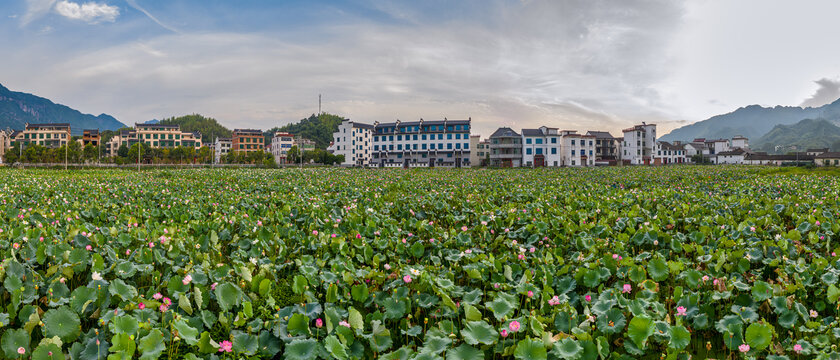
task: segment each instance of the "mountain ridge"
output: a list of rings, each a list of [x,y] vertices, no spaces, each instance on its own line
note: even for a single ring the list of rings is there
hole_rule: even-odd
[[[107,114],[94,115],[86,114],[62,104],[58,104],[48,99],[28,93],[12,91],[0,84],[0,129],[23,130],[26,123],[70,123],[72,135],[81,135],[84,129],[115,130],[126,126],[121,122]]]

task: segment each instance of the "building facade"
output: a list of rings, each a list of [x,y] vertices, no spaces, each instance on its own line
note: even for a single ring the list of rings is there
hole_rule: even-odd
[[[529,167],[556,167],[563,166],[563,155],[562,148],[563,138],[556,128],[552,128],[544,126],[537,129],[521,129],[522,142],[522,166]]]
[[[391,123],[375,123],[373,137],[373,163],[381,167],[470,167],[470,142],[471,120],[437,120],[427,121],[420,118],[420,121],[406,122],[398,121]]]
[[[215,163],[221,163],[222,158],[226,156],[231,151],[232,147],[232,138],[217,138],[213,146],[214,150],[214,155]]]
[[[4,159],[6,151],[10,148],[11,144],[10,138],[10,134],[3,130],[0,130],[0,164],[3,164]]]
[[[171,148],[183,146],[195,148],[197,151],[202,146],[202,137],[200,133],[196,132],[182,132],[179,125],[147,124],[135,124],[135,128],[130,130],[123,130],[118,134],[112,137],[105,146],[107,156],[116,156],[120,147],[124,145],[129,148],[140,141],[151,148]]]
[[[245,153],[257,151],[264,151],[264,135],[261,130],[249,129],[234,129],[232,137],[231,150],[235,152]]]
[[[581,166],[595,166],[595,136],[578,134],[575,130],[564,130],[560,132],[563,139],[562,144],[562,166],[580,167]]]
[[[815,164],[818,166],[840,166],[840,152],[831,152],[827,151],[815,156]]]
[[[84,129],[82,137],[82,145],[84,146],[91,145],[95,147],[99,147],[101,137],[98,129]]]
[[[24,131],[18,132],[13,140],[15,142],[19,142],[25,146],[31,144],[35,144],[49,148],[57,148],[66,145],[71,139],[71,129],[69,123],[57,123],[53,124],[26,124]]]
[[[656,143],[656,147],[655,151],[654,160],[654,165],[666,165],[687,163],[686,156],[686,151],[684,147],[678,144],[672,144],[668,142],[661,141]]]
[[[624,139],[622,143],[620,157],[625,164],[636,165],[650,165],[653,157],[656,140],[656,125],[643,123],[623,130]]]
[[[602,131],[588,131],[586,135],[595,137],[595,158],[596,162],[602,162],[605,164],[614,164],[619,158],[619,146],[620,142],[608,132]]]
[[[374,125],[359,123],[346,119],[339,125],[337,132],[333,134],[333,143],[327,150],[336,155],[344,155],[344,160],[341,166],[369,166],[371,163]]]
[[[480,135],[470,135],[470,166],[474,167],[483,166],[489,166],[490,147],[490,143],[488,139],[480,140]]]
[[[286,162],[288,152],[295,143],[294,135],[284,132],[275,132],[272,138],[271,147],[271,153],[274,158],[276,164],[281,165],[288,163]]]
[[[490,137],[490,165],[496,167],[518,167],[522,166],[522,136],[509,127],[503,127],[496,130]]]

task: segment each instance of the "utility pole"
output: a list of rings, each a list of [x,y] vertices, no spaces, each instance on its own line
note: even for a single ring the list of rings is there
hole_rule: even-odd
[[[68,168],[68,161],[69,145],[71,140],[72,142],[72,137],[68,139],[68,140],[65,144],[65,170],[69,169]]]
[[[318,115],[320,116],[322,112],[321,109],[321,103],[322,105],[321,98],[321,94],[319,94],[319,98],[318,111]]]

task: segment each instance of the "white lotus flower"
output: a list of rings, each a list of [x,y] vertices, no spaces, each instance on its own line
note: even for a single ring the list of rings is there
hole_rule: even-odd
[[[91,274],[93,280],[102,280],[101,274],[98,272],[93,272],[92,275]]]

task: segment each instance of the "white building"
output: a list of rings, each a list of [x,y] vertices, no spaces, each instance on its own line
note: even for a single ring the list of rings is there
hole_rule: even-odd
[[[656,143],[656,147],[654,157],[654,164],[657,165],[683,164],[688,162],[686,156],[686,151],[684,147],[680,145],[677,145],[661,141]]]
[[[373,153],[372,160],[374,164],[383,167],[468,167],[471,163],[470,139],[471,119],[463,120],[450,120],[446,119],[441,120],[406,122],[398,121],[391,123],[375,123],[373,132]]]
[[[723,151],[716,154],[714,162],[716,164],[744,164],[747,155],[752,153],[742,148],[736,148],[728,151]]]
[[[225,156],[231,151],[232,145],[232,138],[217,138],[214,144],[214,153],[215,163],[221,163],[221,159]]]
[[[731,141],[731,148],[736,149],[738,148],[743,149],[749,149],[749,147],[748,138],[738,135],[740,136],[733,137]]]
[[[270,152],[273,156],[276,164],[281,165],[286,163],[287,153],[295,143],[293,135],[289,133],[283,132],[275,132],[272,138],[270,148]]]
[[[596,137],[593,135],[582,135],[573,130],[564,130],[559,132],[562,137],[562,166],[570,166],[574,167],[585,166],[594,166],[596,158],[595,151],[595,141]]]
[[[10,140],[10,134],[5,131],[1,130],[0,131],[0,164],[3,164],[4,159],[6,151],[10,148],[11,141]]]
[[[642,124],[623,130],[624,138],[621,144],[621,151],[620,155],[624,164],[641,165],[650,165],[656,141],[656,125],[643,123]]]
[[[709,150],[709,155],[715,155],[722,152],[726,152],[731,150],[730,142],[726,139],[716,139],[712,140],[704,140]]]
[[[474,167],[483,166],[489,166],[490,144],[489,139],[480,140],[480,135],[470,135],[470,166]]]
[[[542,167],[546,166],[555,167],[563,166],[562,137],[557,128],[551,128],[543,126],[537,129],[522,129],[521,132],[523,148],[523,166],[530,167]]]
[[[339,126],[338,131],[333,134],[333,143],[330,149],[334,155],[344,155],[344,162],[340,165],[347,166],[367,166],[371,165],[372,152],[371,147],[373,140],[372,136],[374,129],[373,125],[358,123],[345,119]]]

